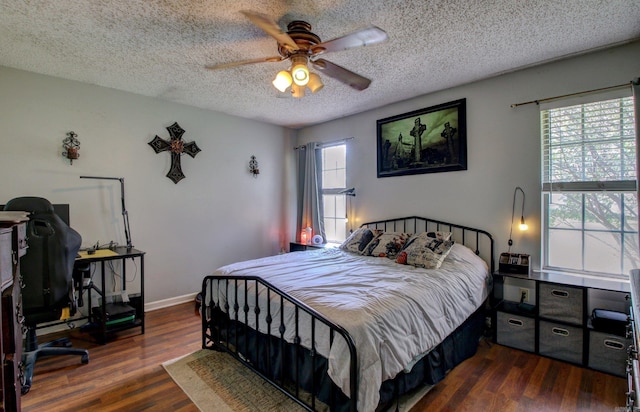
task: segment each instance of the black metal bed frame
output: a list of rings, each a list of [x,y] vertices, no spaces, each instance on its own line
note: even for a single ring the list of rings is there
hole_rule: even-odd
[[[205,276],[202,285],[202,348],[225,351],[309,411],[314,411],[326,402],[332,411],[336,399],[348,400],[348,411],[357,412],[358,386],[357,378],[358,374],[357,353],[354,341],[346,330],[302,302],[257,276]],[[437,220],[413,216],[365,223],[362,227],[413,233],[425,231],[451,231],[453,240],[468,247],[490,264],[491,274],[494,269],[494,243],[491,234],[483,230]],[[316,345],[318,325],[329,328],[329,348],[337,336],[343,337],[350,353],[350,395],[347,399],[337,386],[331,382],[328,399],[320,399],[318,395],[321,378],[314,372],[307,376],[301,376],[302,367],[300,361],[306,353],[306,367],[311,366],[311,372],[320,369],[320,376],[325,375],[328,379],[328,363],[318,352]],[[306,314],[310,319],[310,348],[302,347],[300,332],[301,314]],[[293,342],[285,342],[284,312],[293,310],[295,334]],[[261,308],[259,296],[266,297],[265,302],[271,302],[274,297],[280,304],[274,309],[271,303]],[[277,351],[282,357],[278,365],[272,364],[270,355]],[[228,293],[232,294],[233,307],[229,305]],[[255,316],[255,324],[250,326],[250,318]],[[288,351],[292,359],[286,359],[284,354]],[[264,334],[258,331],[264,330],[269,331]]]

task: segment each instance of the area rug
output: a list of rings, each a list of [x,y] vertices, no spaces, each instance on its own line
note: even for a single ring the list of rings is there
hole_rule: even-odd
[[[256,412],[305,411],[302,407],[289,398],[228,354],[209,350],[200,350],[186,356],[166,362],[162,365],[176,383],[202,412]],[[402,412],[409,411],[429,390],[432,386],[425,386],[408,395],[401,397],[398,410]],[[395,410],[395,403],[391,410]]]

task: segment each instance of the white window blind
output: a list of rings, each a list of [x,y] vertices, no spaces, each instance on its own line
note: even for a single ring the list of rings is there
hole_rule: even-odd
[[[346,189],[346,144],[340,144],[322,147],[322,191],[324,214],[323,219],[326,237],[328,242],[341,242],[345,240],[346,236],[346,227],[347,223],[346,214],[346,204],[345,195],[341,193]]]
[[[542,158],[543,232],[543,269],[565,270],[589,274],[622,276],[638,264],[638,229],[636,179],[636,142],[633,98],[625,97],[544,110],[541,111]]]

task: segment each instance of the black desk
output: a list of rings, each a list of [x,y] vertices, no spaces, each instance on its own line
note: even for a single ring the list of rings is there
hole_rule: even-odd
[[[97,287],[90,276],[88,285],[83,283],[82,290],[88,290],[88,300],[89,312],[87,317],[90,324],[94,323],[99,327],[98,336],[100,342],[104,344],[109,333],[137,327],[141,327],[141,334],[145,333],[144,298],[144,258],[145,252],[135,249],[128,249],[124,246],[120,246],[112,249],[99,250],[94,254],[90,255],[85,252],[81,252],[75,263],[76,268],[84,266],[88,263],[93,264],[100,264],[101,280],[100,286]],[[122,292],[126,292],[126,259],[139,260],[140,295],[135,304],[131,303],[129,304],[136,309],[136,317],[135,321],[122,324],[112,325],[108,325],[105,317],[107,301],[106,286],[106,278],[105,263],[117,260],[121,260],[121,288]],[[93,313],[91,294],[91,290],[95,290],[101,297],[101,318],[96,317]]]

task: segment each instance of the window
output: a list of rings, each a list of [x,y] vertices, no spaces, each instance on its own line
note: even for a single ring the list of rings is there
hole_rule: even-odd
[[[346,213],[346,196],[340,192],[346,190],[346,144],[341,144],[322,148],[322,192],[324,212],[323,218],[325,233],[328,242],[336,242],[340,243],[346,239],[346,226],[347,222]]]
[[[633,98],[627,97],[541,111],[542,151],[542,196],[543,202],[542,267],[547,270],[561,270],[601,276],[627,276],[630,269],[638,267],[639,255],[638,238],[636,149]]]

